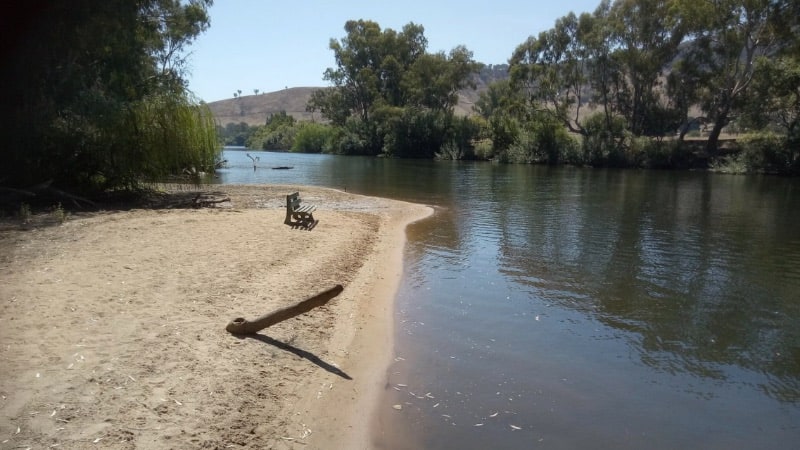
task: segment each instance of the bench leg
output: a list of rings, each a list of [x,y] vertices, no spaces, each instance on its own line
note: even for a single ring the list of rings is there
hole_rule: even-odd
[[[291,218],[295,221],[291,221],[287,214],[287,220],[285,223],[289,225],[302,227],[309,228],[316,224],[315,220],[312,213],[307,213],[305,212],[299,213],[296,212],[291,214]]]

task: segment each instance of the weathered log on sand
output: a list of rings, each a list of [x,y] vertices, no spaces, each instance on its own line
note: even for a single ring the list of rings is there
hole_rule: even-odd
[[[243,318],[237,318],[230,322],[226,327],[227,331],[234,334],[252,334],[275,324],[294,317],[309,311],[314,308],[323,305],[343,291],[341,284],[306,299],[294,305],[277,310],[260,317],[252,321],[249,321]]]

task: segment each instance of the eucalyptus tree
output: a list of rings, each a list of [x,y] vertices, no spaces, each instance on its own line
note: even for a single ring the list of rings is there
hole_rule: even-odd
[[[532,36],[516,48],[510,60],[510,77],[512,85],[526,100],[526,109],[531,113],[547,114],[559,121],[572,132],[586,134],[580,122],[581,109],[587,99],[589,53],[582,35],[578,17],[572,11],[566,16],[557,20],[554,28],[540,33],[537,38]]]
[[[480,65],[472,61],[472,53],[463,47],[457,47],[448,54],[442,53],[430,54],[426,52],[427,44],[423,26],[412,23],[405,25],[400,32],[390,29],[382,30],[376,22],[353,19],[345,24],[346,36],[338,40],[332,38],[329,45],[334,54],[337,67],[324,71],[324,79],[332,84],[331,88],[316,91],[312,96],[307,107],[309,111],[320,111],[324,117],[343,130],[346,149],[341,151],[374,154],[381,152],[391,153],[401,147],[400,140],[417,133],[412,141],[434,149],[438,144],[434,141],[444,134],[433,132],[431,127],[446,128],[457,98],[456,92],[469,84],[470,76],[479,70]],[[430,151],[425,150],[424,155],[429,156]]]
[[[612,6],[608,17],[612,31],[613,58],[616,62],[616,108],[626,120],[628,130],[634,135],[661,135],[678,128],[678,113],[670,108],[663,83],[672,62],[677,56],[678,49],[686,34],[686,25],[680,12],[670,0],[616,0]]]
[[[520,117],[524,115],[525,106],[527,99],[521,95],[520,90],[512,87],[509,79],[496,81],[488,85],[487,90],[481,93],[473,108],[488,124],[488,136],[491,140],[493,153],[498,153],[508,148],[519,136]]]
[[[677,74],[678,80],[691,80],[684,85],[693,88],[694,99],[698,103],[712,125],[706,147],[708,154],[715,154],[722,129],[747,105],[749,91],[760,67],[765,67],[757,61],[777,57],[783,49],[797,39],[796,3],[790,0],[674,0],[687,17],[694,19],[689,48],[684,57],[686,61],[682,72]],[[794,16],[794,24],[787,24],[787,20]]]

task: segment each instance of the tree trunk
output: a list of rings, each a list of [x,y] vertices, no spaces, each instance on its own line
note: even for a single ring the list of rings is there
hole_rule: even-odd
[[[718,141],[722,128],[728,124],[728,111],[726,110],[716,115],[716,120],[714,121],[714,125],[708,137],[706,147],[706,152],[708,156],[716,156],[718,152]]]

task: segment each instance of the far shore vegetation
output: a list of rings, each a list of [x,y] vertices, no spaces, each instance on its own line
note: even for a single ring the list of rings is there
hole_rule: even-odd
[[[799,174],[800,162],[800,5],[789,1],[602,0],[593,13],[568,14],[556,21],[554,27],[531,37],[513,50],[508,64],[486,67],[472,60],[472,54],[464,47],[434,54],[427,53],[423,27],[410,22],[400,32],[367,20],[349,21],[345,26],[346,36],[329,44],[338,66],[326,69],[324,77],[332,86],[315,92],[307,109],[322,116],[322,122],[299,121],[284,112],[269,114],[263,126],[229,123],[217,129],[225,142],[254,149],[420,158],[491,160],[512,163],[674,169],[700,168],[733,173]],[[453,114],[459,90],[470,88],[476,79],[493,79],[474,106],[473,115]],[[493,77],[501,69],[505,76]]]
[[[273,112],[258,126],[216,123],[207,105],[190,95],[184,72],[191,42],[209,27],[211,0],[42,0],[34,15],[12,7],[3,19],[2,118],[3,163],[0,172],[0,201],[17,200],[48,191],[64,204],[111,192],[136,190],[169,176],[190,179],[216,170],[223,142],[258,149],[409,158],[490,160],[511,163],[644,168],[701,168],[734,173],[800,174],[800,3],[788,0],[602,0],[593,12],[566,14],[545,30],[509,50],[509,63],[488,67],[474,60],[472,52],[463,46],[431,54],[422,24],[409,23],[396,31],[364,19],[347,21],[344,36],[329,43],[337,64],[323,72],[329,87],[313,92],[306,110],[316,121],[300,121],[285,112]],[[455,114],[459,93],[475,88],[478,80],[483,86],[470,114]]]

